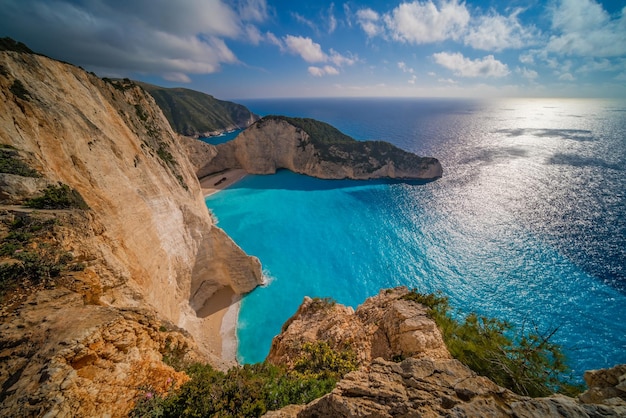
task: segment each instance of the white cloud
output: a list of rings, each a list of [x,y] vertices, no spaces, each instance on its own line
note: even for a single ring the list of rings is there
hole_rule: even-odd
[[[584,73],[594,72],[599,71],[618,71],[626,67],[624,64],[626,64],[624,61],[619,64],[614,64],[608,59],[604,58],[599,60],[592,60],[586,63],[577,69],[577,72]]]
[[[408,83],[413,85],[414,84],[415,84],[417,78],[416,75],[413,74],[411,78],[408,81]]]
[[[334,3],[331,3],[331,4],[328,11],[328,24],[329,30],[328,28],[328,33],[331,34],[336,30],[337,24],[337,20],[335,16],[334,15]]]
[[[408,67],[405,62],[401,62],[403,61],[397,63],[399,70],[400,68],[403,72],[407,72],[413,74],[414,72],[413,68]]]
[[[573,75],[569,73],[565,73],[559,76],[559,80],[566,81],[574,81],[575,79]]]
[[[531,65],[532,65],[535,63],[533,54],[531,52],[527,52],[527,53],[520,54],[519,59],[520,62],[524,64]]]
[[[492,54],[480,59],[472,60],[463,56],[461,53],[450,53],[442,52],[433,54],[433,57],[436,63],[444,67],[453,71],[455,75],[463,77],[504,77],[510,73],[507,65],[495,59]]]
[[[438,81],[439,82],[447,84],[457,84],[457,81],[448,78],[448,79],[439,78]]]
[[[313,42],[311,38],[298,36],[287,35],[283,39],[286,45],[286,49],[291,53],[299,55],[307,62],[313,63],[318,62],[323,62],[327,61],[328,57],[322,50],[320,44]]]
[[[380,24],[380,18],[379,14],[370,8],[358,10],[356,14],[358,23],[366,34],[370,37],[373,37],[382,34],[385,28]]]
[[[268,42],[277,46],[282,50],[284,49],[284,45],[282,41],[271,32],[267,31],[265,35],[265,38]]]
[[[517,8],[508,18],[494,12],[490,15],[485,15],[477,17],[477,24],[471,27],[468,34],[464,37],[464,43],[476,49],[495,51],[499,51],[509,48],[518,49],[534,44],[536,35],[534,29],[525,27],[519,22],[518,16],[522,10]]]
[[[529,80],[533,80],[537,78],[539,74],[535,71],[531,69],[525,68],[527,67],[520,68],[518,67],[515,71],[523,77]]]
[[[330,48],[329,54],[325,53],[322,49],[320,44],[313,42],[312,38],[288,35],[283,38],[285,45],[283,49],[296,55],[300,55],[306,62],[315,63],[330,62],[339,67],[352,65],[358,61],[358,57],[352,56],[345,56]],[[320,70],[324,70],[324,74],[334,74],[333,70],[337,71],[334,67],[328,66],[321,69],[319,67],[311,66],[308,71],[314,75],[318,75]]]
[[[323,67],[312,66],[308,67],[308,73],[316,77],[321,77],[327,75],[335,75],[339,74],[339,71],[334,67],[328,65]]]
[[[300,23],[312,29],[313,31],[318,32],[318,28],[314,22],[306,18],[298,13],[292,12],[291,14],[294,19]]]
[[[547,47],[547,51],[558,54],[564,55],[588,57],[616,57],[626,54],[626,6],[622,9],[619,17],[613,18],[605,11],[601,5],[592,0],[561,0],[558,5],[553,11],[552,18],[552,27],[558,34],[551,37]]]
[[[384,20],[394,40],[415,44],[433,43],[450,39],[458,40],[465,32],[470,19],[470,15],[464,3],[459,4],[458,0],[440,1],[440,9],[430,0],[426,2],[416,1],[409,3],[403,3],[384,16]]]
[[[166,80],[175,82],[184,83],[189,83],[193,80],[187,75],[183,73],[165,73],[167,74],[163,74],[163,78]]]
[[[128,74],[134,72],[160,75],[176,81],[184,82],[189,80],[189,74],[204,74],[219,71],[223,64],[239,62],[237,58],[225,43],[225,39],[238,39],[254,43],[259,40],[258,33],[251,24],[266,19],[266,0],[240,0],[236,2],[227,2],[223,0],[187,0],[183,1],[147,0],[120,1],[94,0],[77,2],[72,0],[41,1],[37,0],[3,1],[0,25],[4,32],[26,43],[32,48],[48,55],[105,73]]]
[[[245,28],[246,32],[248,38],[252,44],[257,45],[264,39],[258,28],[256,26],[248,24]]]
[[[238,10],[240,15],[242,19],[247,21],[262,22],[266,20],[268,16],[268,12],[267,7],[266,0],[239,0]]]
[[[328,58],[331,62],[338,66],[343,66],[345,65],[350,66],[354,64],[358,61],[358,58],[353,56],[348,57],[340,54],[336,51],[332,49],[330,49],[330,54]]]

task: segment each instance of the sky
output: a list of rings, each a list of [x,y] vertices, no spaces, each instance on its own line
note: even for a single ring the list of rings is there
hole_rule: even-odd
[[[293,97],[626,97],[626,0],[397,0],[393,1],[361,0],[350,1],[244,0],[0,0],[0,36],[9,36],[48,56],[78,65],[103,77],[126,77],[168,87],[184,87],[205,92],[222,99]]]

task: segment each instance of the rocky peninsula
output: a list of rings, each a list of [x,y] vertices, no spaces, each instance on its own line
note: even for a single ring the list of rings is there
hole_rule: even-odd
[[[382,141],[357,141],[325,123],[311,119],[295,118],[280,116],[266,116],[252,125],[233,140],[216,146],[202,146],[206,150],[199,150],[199,144],[191,145],[193,149],[190,154],[203,154],[202,163],[197,165],[197,172],[200,177],[225,170],[239,168],[251,174],[274,174],[279,168],[324,179],[370,179],[379,178],[402,179],[434,179],[441,177],[443,170],[439,161],[431,157],[421,157]]]

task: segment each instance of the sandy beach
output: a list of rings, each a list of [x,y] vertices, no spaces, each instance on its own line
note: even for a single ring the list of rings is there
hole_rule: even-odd
[[[203,308],[197,312],[198,316],[205,318],[204,322],[213,338],[208,344],[209,351],[214,354],[220,359],[220,368],[224,370],[237,364],[236,356],[237,352],[237,344],[236,329],[241,297],[235,293],[230,287],[225,287],[216,292],[207,302]],[[200,181],[203,194],[206,197],[218,192],[232,185],[246,176],[246,171],[242,169],[231,169],[223,172],[203,177]]]
[[[248,173],[242,169],[230,169],[223,172],[209,175],[199,179],[203,194],[206,197],[218,192],[230,186],[244,178]]]

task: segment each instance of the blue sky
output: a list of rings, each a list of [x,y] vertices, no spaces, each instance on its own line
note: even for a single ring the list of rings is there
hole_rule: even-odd
[[[223,99],[279,97],[376,97],[380,96],[425,97],[626,97],[626,3],[622,0],[508,0],[416,0],[377,1],[197,0],[0,0],[0,36],[10,36],[49,56],[76,64],[101,76],[132,78],[170,87],[181,86],[206,92]]]

